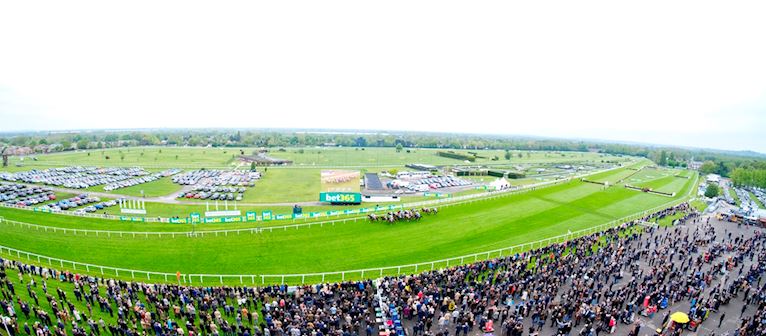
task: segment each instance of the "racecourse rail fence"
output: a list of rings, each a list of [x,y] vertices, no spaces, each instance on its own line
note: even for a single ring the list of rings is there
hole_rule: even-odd
[[[332,225],[340,223],[355,222],[359,220],[367,220],[367,214],[391,211],[389,208],[371,211],[363,215],[351,216],[338,213],[338,219],[328,220],[309,221],[309,216],[301,219],[292,219],[292,221],[304,221],[299,223],[284,225],[275,225],[234,229],[209,230],[207,225],[203,225],[204,229],[196,229],[194,224],[190,224],[190,229],[181,231],[145,231],[141,232],[133,231],[98,230],[65,228],[24,222],[0,218],[0,224],[7,223],[45,231],[79,234],[86,235],[90,234],[98,236],[102,235],[124,237],[148,237],[152,236],[159,237],[167,236],[174,237],[203,237],[207,235],[221,235],[249,233],[253,234],[280,230],[297,229],[305,227]],[[547,181],[528,185],[518,188],[467,195],[450,198],[443,198],[403,204],[399,206],[406,209],[427,207],[431,206],[446,207],[494,199],[524,193],[546,187],[566,183],[590,175],[614,170],[622,167],[618,166],[596,172],[551,181]],[[52,214],[60,214],[81,217],[100,219],[119,220],[120,216],[91,214],[78,214],[68,211],[60,211]],[[169,223],[170,218],[154,217],[145,217],[144,222],[156,222]],[[0,203],[0,206],[31,211],[33,208]],[[257,221],[249,223],[265,223],[265,221]],[[275,220],[270,223],[280,222]]]
[[[257,234],[266,232],[285,231],[292,229],[309,228],[316,226],[343,224],[350,222],[368,221],[367,215],[356,216],[331,220],[323,220],[292,224],[230,229],[211,230],[205,229],[196,231],[192,225],[189,230],[179,231],[130,231],[108,230],[78,229],[36,224],[13,220],[0,218],[0,224],[9,224],[39,231],[68,234],[95,235],[95,236],[144,238],[155,237],[199,237],[235,234]],[[437,205],[442,208],[476,202],[490,200],[535,190],[534,187],[499,192],[495,192],[489,196],[480,193],[483,197],[470,197],[464,200],[445,203],[437,203],[441,200],[427,201],[409,204],[401,208],[416,208]],[[392,211],[387,209],[376,212]]]
[[[542,247],[564,242],[578,237],[603,231],[629,222],[638,220],[659,211],[687,201],[691,198],[687,192],[686,196],[651,209],[639,212],[595,226],[539,240],[491,250],[454,257],[430,261],[400,265],[341,271],[294,274],[185,274],[158,272],[121,268],[72,261],[28,252],[0,245],[0,255],[9,256],[18,260],[34,263],[42,266],[59,267],[60,270],[69,267],[78,272],[84,271],[91,275],[113,276],[119,278],[128,278],[134,281],[159,281],[170,282],[174,281],[188,285],[233,284],[245,284],[260,285],[289,283],[296,284],[316,283],[331,281],[342,281],[372,277],[395,276],[445,268],[483,260],[508,256]]]

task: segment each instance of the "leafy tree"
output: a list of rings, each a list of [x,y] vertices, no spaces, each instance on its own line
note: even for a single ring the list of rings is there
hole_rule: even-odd
[[[717,185],[711,183],[706,187],[705,194],[704,192],[705,197],[712,198],[718,196],[719,192],[719,189]]]
[[[29,137],[23,136],[19,136],[12,138],[11,143],[12,145],[17,146],[25,146],[28,142],[29,141]]]
[[[504,156],[504,157],[506,160],[510,160],[512,155],[511,156],[511,152],[508,150],[506,150]]]
[[[660,154],[660,157],[658,163],[659,165],[664,166],[668,165],[668,155],[666,151],[664,150],[662,150]]]
[[[716,164],[712,161],[705,161],[700,167],[699,169],[700,173],[705,174],[711,174],[716,172],[717,168]]]
[[[251,161],[250,170],[250,171],[254,171],[252,172],[256,171],[256,165],[254,161],[252,163]]]
[[[717,165],[716,166],[716,173],[722,176],[728,176],[729,174],[730,168],[722,161],[718,161]]]
[[[77,141],[77,149],[87,149],[89,143],[87,139],[79,139],[81,140]]]
[[[401,143],[400,143],[396,145],[396,152],[399,153],[402,151],[403,147]]]
[[[359,147],[366,147],[367,145],[367,139],[363,137],[358,137],[355,141],[356,146]]]
[[[731,175],[732,181],[735,185],[740,186],[753,186],[761,188],[766,188],[766,169],[761,169],[750,167],[741,167],[734,170]]]

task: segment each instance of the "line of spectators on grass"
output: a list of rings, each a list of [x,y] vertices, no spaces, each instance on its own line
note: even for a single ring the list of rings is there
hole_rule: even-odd
[[[683,216],[692,225],[663,228],[638,226],[638,222],[513,256],[485,261],[415,275],[383,278],[380,284],[387,300],[399,307],[410,335],[467,335],[481,332],[508,335],[537,335],[551,329],[558,334],[594,335],[615,331],[619,324],[628,324],[631,335],[639,335],[642,318],[659,314],[663,307],[682,301],[690,302],[689,314],[696,326],[743,291],[744,309],[757,304],[756,318],[743,315],[739,335],[757,335],[764,332],[766,316],[766,291],[760,286],[766,258],[763,235],[723,237],[696,215]],[[0,259],[0,306],[5,323],[16,335],[66,335],[69,329],[73,335],[235,335],[242,336],[265,335],[377,335],[374,309],[376,288],[373,280],[293,287],[190,287],[167,284],[146,284],[91,277]],[[642,220],[650,221],[679,212],[694,212],[685,204],[652,215]],[[49,289],[48,284],[54,281],[72,283],[74,299],[58,287]],[[15,288],[11,279],[15,275],[24,288]],[[753,266],[746,270],[744,260],[754,261]],[[37,298],[38,286],[46,294]],[[25,299],[21,299],[18,291],[27,291]],[[18,323],[20,313],[27,322]],[[735,255],[724,259],[726,253]]]

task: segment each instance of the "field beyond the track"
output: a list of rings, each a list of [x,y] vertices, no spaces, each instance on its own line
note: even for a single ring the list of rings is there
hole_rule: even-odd
[[[4,224],[0,226],[0,245],[54,257],[101,265],[151,271],[218,274],[286,274],[322,272],[389,266],[434,260],[520,244],[591,227],[667,203],[674,199],[627,189],[619,185],[607,188],[591,183],[574,181],[507,197],[442,208],[437,216],[426,216],[419,222],[401,222],[393,225],[363,221],[253,234],[232,234],[225,236],[145,238],[89,236],[47,232]],[[682,179],[687,182],[678,188],[676,199],[685,196],[695,179]],[[13,212],[2,212],[2,216],[13,220]],[[102,221],[101,227],[108,227],[109,221]],[[76,218],[70,227],[77,227]]]
[[[461,150],[418,148],[407,148],[399,152],[389,147],[368,147],[362,148],[340,147],[307,147],[305,148],[271,148],[268,155],[275,158],[293,160],[292,168],[305,167],[368,167],[403,166],[410,163],[441,165],[465,164],[460,160],[438,156],[437,151],[454,151],[460,154],[477,153],[480,157],[474,162],[478,164],[562,163],[609,160],[614,161],[624,161],[628,159],[604,154],[585,152],[517,151],[512,151],[511,160],[504,160],[504,150]],[[169,168],[197,169],[202,168],[229,168],[238,166],[240,154],[252,155],[255,148],[232,148],[228,147],[214,148],[192,147],[128,147],[97,150],[71,151],[49,154],[32,155],[21,161],[20,157],[11,156],[7,170],[15,171],[54,166],[80,165],[85,166],[137,166],[156,169]],[[497,161],[490,160],[495,156],[499,157]],[[14,167],[21,163],[23,167]]]

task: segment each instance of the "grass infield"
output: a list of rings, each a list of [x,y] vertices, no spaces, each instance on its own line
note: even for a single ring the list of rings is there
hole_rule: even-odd
[[[427,216],[419,222],[405,222],[392,225],[362,221],[283,231],[198,238],[180,237],[147,238],[88,236],[47,232],[3,224],[0,228],[0,245],[59,258],[109,266],[164,272],[227,274],[289,274],[334,271],[397,265],[440,259],[528,242],[602,224],[618,218],[667,203],[671,199],[614,186],[606,189],[596,184],[574,181],[517,195],[443,208],[437,216]],[[4,218],[46,224],[83,228],[139,230],[171,230],[171,224],[123,223],[93,219],[84,219],[17,212],[3,209],[0,213]],[[693,179],[677,179],[687,182],[675,190],[679,199],[690,189]],[[30,216],[37,216],[35,221],[30,221]]]

